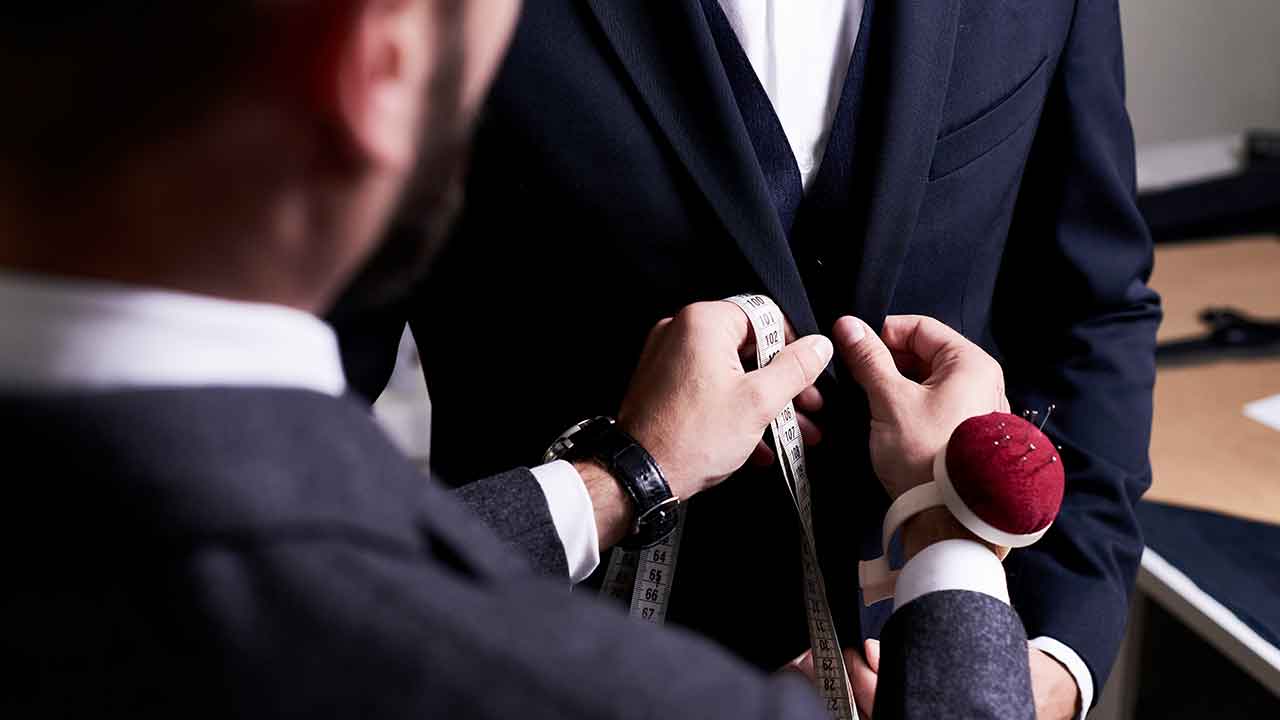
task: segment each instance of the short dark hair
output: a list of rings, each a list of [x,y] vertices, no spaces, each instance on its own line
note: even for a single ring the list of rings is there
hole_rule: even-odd
[[[181,127],[197,120],[232,76],[226,71],[249,57],[249,50],[259,42],[265,23],[265,9],[280,0],[21,0],[0,6],[0,87],[6,108],[0,114],[0,153],[22,173],[58,177],[60,182],[92,165],[112,164],[139,138]]]

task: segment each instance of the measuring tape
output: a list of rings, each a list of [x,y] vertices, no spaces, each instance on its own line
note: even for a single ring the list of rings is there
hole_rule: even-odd
[[[769,427],[776,456],[802,527],[801,554],[804,578],[804,595],[816,682],[827,709],[837,720],[858,720],[841,649],[826,596],[825,582],[817,561],[812,525],[810,488],[806,467],[804,445],[793,404],[789,401]],[[629,602],[632,617],[657,624],[665,621],[685,517],[682,511],[676,530],[662,543],[640,550],[614,548],[600,595],[622,602]],[[760,295],[745,294],[727,298],[747,315],[755,335],[758,368],[766,366],[785,345],[783,316],[771,299]]]

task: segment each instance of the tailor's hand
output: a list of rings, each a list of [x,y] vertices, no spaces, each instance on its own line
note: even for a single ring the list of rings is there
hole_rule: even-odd
[[[1036,709],[1037,720],[1070,720],[1079,714],[1081,701],[1079,688],[1074,678],[1064,666],[1051,656],[1036,648],[1030,648],[1031,683]]]
[[[851,648],[844,649],[843,653],[847,672],[857,708],[860,716],[869,720],[873,709],[875,692],[877,685],[880,655],[880,644],[878,640],[868,639],[864,641],[864,652],[860,653]],[[795,672],[804,676],[816,686],[817,682],[813,664],[812,649],[807,651],[781,668],[779,672]]]
[[[662,319],[651,332],[618,417],[619,424],[651,453],[663,471],[675,495],[685,499],[720,482],[746,462],[762,439],[763,433],[786,403],[810,387],[834,355],[831,341],[819,335],[802,338],[786,346],[767,367],[746,373],[739,354],[753,342],[750,324],[745,314],[734,304],[724,301],[692,304],[673,318]]]
[[[867,392],[871,412],[870,449],[873,468],[890,496],[894,499],[913,487],[931,481],[934,456],[944,447],[956,427],[970,417],[1009,410],[1002,369],[987,353],[938,320],[922,316],[891,316],[886,319],[882,336],[877,336],[863,321],[846,316],[836,322],[833,338],[852,376]]]

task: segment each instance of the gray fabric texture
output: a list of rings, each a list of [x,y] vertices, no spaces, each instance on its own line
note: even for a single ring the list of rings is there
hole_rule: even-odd
[[[943,720],[1035,720],[1035,709],[1030,683],[1029,652],[1023,624],[1011,606],[982,593],[953,590],[927,594],[896,610],[884,628],[875,711],[875,720],[896,720],[900,718]]]
[[[7,591],[0,595],[0,632],[6,689],[0,696],[0,717],[263,718],[290,717],[521,719],[601,718],[824,718],[815,692],[795,677],[768,676],[691,633],[650,627],[533,572],[510,547],[518,538],[541,537],[546,521],[519,520],[519,512],[489,512],[506,537],[481,524],[454,495],[426,478],[377,430],[364,407],[311,393],[223,388],[62,396],[0,397],[0,445],[16,465],[38,460],[39,472],[18,472],[7,486],[8,517],[0,526],[0,561]],[[1015,701],[1028,696],[1025,636],[1012,610],[983,596],[940,594],[912,603],[895,617],[886,638],[877,718],[1030,717]],[[537,484],[525,469],[486,480],[490,509],[503,499],[498,487],[514,487],[517,499]]]
[[[506,542],[511,549],[525,558],[537,572],[551,578],[568,579],[568,567],[565,551],[551,516],[546,498],[536,479],[527,471],[490,477],[464,485],[453,491],[456,498]]]

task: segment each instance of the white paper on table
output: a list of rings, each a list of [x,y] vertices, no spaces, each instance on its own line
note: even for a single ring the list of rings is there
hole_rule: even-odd
[[[1280,394],[1269,397],[1246,404],[1243,411],[1245,416],[1280,432]]]

